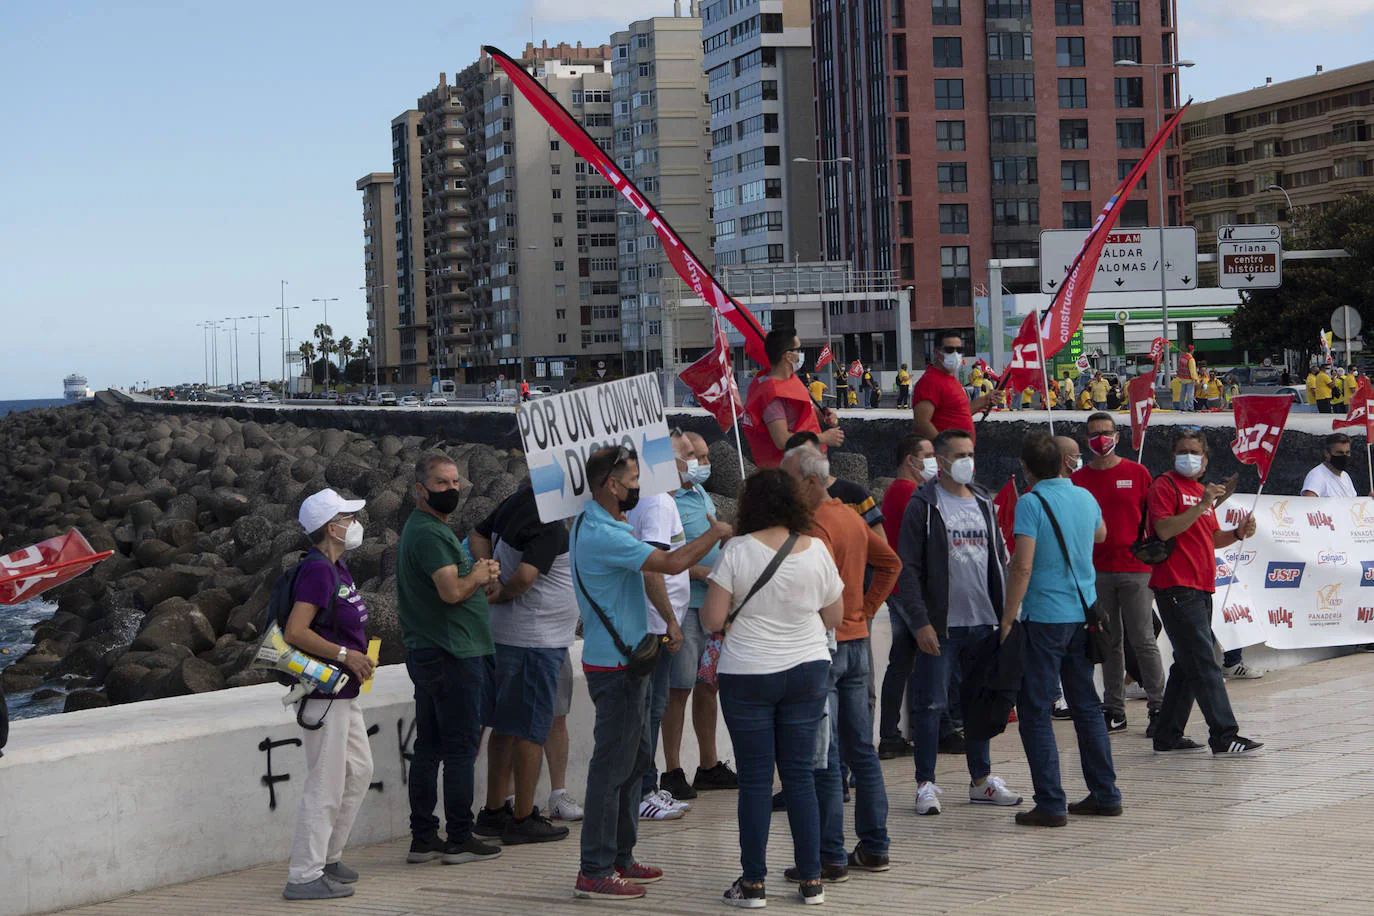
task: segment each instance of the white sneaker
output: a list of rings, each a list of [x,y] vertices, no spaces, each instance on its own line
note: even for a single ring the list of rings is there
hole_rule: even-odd
[[[1126,686],[1125,691],[1125,698],[1128,700],[1147,700],[1148,696],[1144,688],[1139,684],[1134,682]]]
[[[970,803],[1000,806],[1015,806],[1021,804],[1022,797],[1007,789],[1004,781],[999,777],[989,775],[981,786],[971,783],[969,789]]]
[[[1052,719],[1065,720],[1071,718],[1071,713],[1068,705],[1065,699],[1061,696],[1054,703],[1052,710]]]
[[[1223,667],[1223,672],[1226,678],[1241,679],[1257,679],[1262,678],[1264,672],[1240,662],[1233,666]]]
[[[546,810],[548,817],[555,820],[576,821],[581,820],[584,815],[584,810],[577,800],[565,791],[551,794]]]
[[[678,819],[682,818],[685,813],[682,808],[665,806],[655,792],[642,800],[639,811],[639,820],[645,820],[656,821]]]
[[[939,815],[942,809],[938,797],[943,791],[933,782],[923,782],[918,785],[916,804],[916,814],[921,815]]]
[[[680,809],[684,812],[691,810],[691,804],[677,799],[667,790],[660,789],[650,795],[657,796],[658,800],[666,807]]]

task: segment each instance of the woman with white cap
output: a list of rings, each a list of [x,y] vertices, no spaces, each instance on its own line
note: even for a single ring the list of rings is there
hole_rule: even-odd
[[[337,665],[349,673],[350,681],[334,695],[314,694],[300,701],[298,720],[304,728],[303,742],[308,766],[290,856],[289,877],[282,896],[292,900],[332,899],[351,896],[359,874],[341,863],[342,852],[371,780],[373,765],[362,709],[357,699],[360,685],[372,677],[373,663],[366,654],[368,613],[341,556],[362,543],[364,529],[355,516],[365,505],[365,500],[346,500],[330,488],[307,497],[300,506],[299,522],[315,544],[302,560],[293,591],[293,605],[283,633],[287,642],[303,652]]]

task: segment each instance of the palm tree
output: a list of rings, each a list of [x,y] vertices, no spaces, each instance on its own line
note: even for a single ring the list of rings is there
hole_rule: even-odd
[[[329,354],[335,344],[332,338],[332,327],[324,323],[320,323],[315,326],[313,336],[319,340],[319,352],[325,364],[325,386],[327,391],[329,386]]]
[[[346,369],[348,363],[351,357],[356,353],[355,346],[350,336],[345,335],[337,342],[337,350],[341,369]]]
[[[310,377],[312,390],[314,377],[312,368],[316,353],[314,345],[308,340],[302,342],[299,347],[299,351],[303,361],[306,374]]]

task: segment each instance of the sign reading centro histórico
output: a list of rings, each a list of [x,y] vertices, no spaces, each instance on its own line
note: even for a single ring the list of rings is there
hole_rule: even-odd
[[[1276,241],[1251,241],[1219,242],[1217,251],[1219,267],[1218,278],[1220,288],[1276,288],[1282,284],[1282,253],[1281,242]]]
[[[515,415],[541,520],[547,523],[576,515],[591,497],[585,466],[588,455],[605,446],[622,446],[632,450],[639,461],[641,496],[674,491],[680,484],[657,375],[647,374],[582,388],[522,403]]]

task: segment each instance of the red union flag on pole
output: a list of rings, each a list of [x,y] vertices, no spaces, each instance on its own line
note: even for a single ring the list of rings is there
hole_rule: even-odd
[[[754,315],[728,295],[640,190],[632,183],[567,110],[516,61],[495,47],[485,45],[482,50],[492,57],[521,93],[556,132],[618,192],[655,230],[670,263],[695,294],[731,322],[742,334],[745,353],[764,368],[770,366],[764,350],[765,334]]]
[[[1332,430],[1339,430],[1346,427],[1366,427],[1367,436],[1370,428],[1369,403],[1374,397],[1374,392],[1367,377],[1361,377],[1356,391],[1351,396],[1347,414],[1344,419],[1332,419]]]
[[[1132,432],[1133,447],[1138,453],[1142,446],[1153,408],[1155,374],[1152,370],[1129,381],[1127,385],[1127,392]]]
[[[1256,465],[1261,485],[1265,481],[1275,456],[1286,422],[1292,402],[1288,395],[1242,395],[1234,398],[1233,403],[1236,432],[1236,438],[1232,445],[1232,451],[1241,463]]]
[[[743,414],[743,408],[732,369],[729,348],[722,329],[716,324],[715,329],[715,344],[709,352],[680,373],[679,377],[693,393],[701,407],[712,413],[723,431],[729,431],[735,424],[736,418]]]
[[[79,532],[73,530],[64,535],[48,539],[0,558],[0,605],[12,605],[34,597],[81,574],[97,563],[112,555],[112,551],[95,552]]]
[[[816,363],[815,368],[819,369],[833,361],[833,354],[830,345],[826,344],[823,348]]]
[[[1019,497],[1014,476],[1004,486],[993,501],[996,512],[998,524],[1009,552],[1014,552],[1015,541],[1013,533],[1016,509]]]
[[[1149,353],[1152,363],[1157,367],[1169,349],[1169,343],[1164,337],[1157,337],[1152,342]]]
[[[863,368],[862,363],[858,360],[856,360],[851,363],[846,373],[852,378],[858,379],[862,377],[863,373]]]

